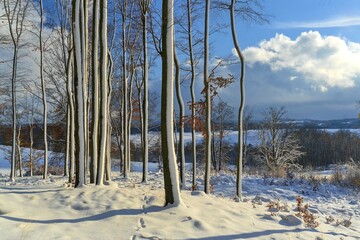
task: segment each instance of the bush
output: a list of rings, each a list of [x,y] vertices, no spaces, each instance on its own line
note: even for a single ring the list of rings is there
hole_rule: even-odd
[[[351,187],[356,189],[360,189],[360,165],[358,162],[357,164],[352,161],[351,163],[344,165],[340,165],[336,166],[336,167],[333,174],[331,175],[330,180],[333,183],[346,187]]]

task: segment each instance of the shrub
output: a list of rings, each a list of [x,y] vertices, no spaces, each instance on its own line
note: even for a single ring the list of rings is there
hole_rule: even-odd
[[[303,205],[304,202],[303,197],[299,196],[297,196],[296,199],[297,205],[297,209],[298,213],[295,215],[303,219],[303,220],[307,227],[315,228],[319,226],[319,222],[316,221],[316,216],[312,213],[309,210],[309,204]]]

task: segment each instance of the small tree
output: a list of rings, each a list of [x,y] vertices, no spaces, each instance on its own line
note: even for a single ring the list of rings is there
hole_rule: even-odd
[[[263,112],[264,118],[262,126],[257,135],[259,142],[257,158],[266,165],[273,173],[278,173],[282,170],[291,171],[300,166],[296,163],[299,158],[305,154],[302,150],[298,140],[290,129],[288,125],[285,121],[285,117],[286,111],[284,107],[278,108],[274,107],[270,107]]]
[[[225,128],[227,123],[229,123],[233,120],[234,116],[233,111],[234,109],[225,102],[220,101],[213,106],[213,114],[212,119],[213,123],[212,124],[213,130],[212,134],[213,134],[212,142],[213,146],[212,148],[213,152],[213,166],[216,171],[222,170],[223,164],[229,159],[227,155],[228,155],[229,151],[224,151],[230,146],[225,144],[224,138],[230,133]]]

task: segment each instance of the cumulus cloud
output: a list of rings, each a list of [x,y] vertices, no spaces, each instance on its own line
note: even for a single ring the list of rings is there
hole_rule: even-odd
[[[278,34],[273,38],[261,42],[258,47],[250,47],[244,50],[244,54],[250,67],[258,63],[269,66],[273,72],[278,72],[282,70],[287,70],[293,72],[296,78],[291,77],[290,80],[295,81],[300,77],[309,84],[320,91],[325,92],[330,88],[336,87],[341,88],[349,88],[355,86],[356,79],[360,77],[360,69],[359,65],[360,59],[360,44],[348,41],[342,38],[334,36],[323,36],[317,31],[302,32],[294,41],[283,34]]]

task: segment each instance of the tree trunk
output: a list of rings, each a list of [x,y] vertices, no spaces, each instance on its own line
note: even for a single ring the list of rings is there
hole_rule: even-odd
[[[231,0],[230,11],[231,28],[233,41],[237,54],[240,60],[241,65],[240,80],[240,91],[241,95],[239,111],[238,118],[238,150],[237,169],[236,192],[236,196],[240,199],[242,199],[242,173],[243,151],[243,114],[245,103],[245,87],[244,83],[245,75],[245,59],[243,55],[237,39],[236,28],[235,23],[234,10],[235,0]]]
[[[180,160],[180,173],[181,189],[185,189],[186,187],[185,169],[186,165],[185,157],[184,142],[184,128],[183,119],[185,110],[184,108],[184,104],[181,92],[180,77],[180,65],[177,57],[175,43],[174,46],[174,52],[175,72],[176,92],[177,100],[179,107],[179,144],[178,151],[179,155],[178,156]]]
[[[84,63],[85,48],[83,38],[84,40],[84,31],[86,31],[84,24],[83,7],[83,0],[73,0],[73,18],[72,18],[74,29],[73,27],[74,35],[74,75],[75,113],[75,148],[76,166],[76,170],[75,187],[82,187],[85,183],[85,125],[85,106],[84,83],[85,85],[84,72],[85,68]]]
[[[42,36],[43,28],[43,2],[44,1],[40,0],[40,31],[39,35],[40,49],[40,73],[41,85],[42,93],[43,113],[43,131],[44,151],[44,162],[43,179],[46,179],[48,174],[48,151],[47,132],[47,111],[46,90],[46,85],[44,77],[44,72],[43,68],[44,64],[43,58],[44,60],[43,53],[44,49]]]
[[[34,166],[33,161],[33,142],[34,144],[33,137],[33,130],[34,126],[32,120],[33,122],[33,118],[32,116],[31,123],[30,122],[29,127],[30,133],[29,131],[30,138],[30,142],[29,159],[29,166],[30,176],[33,176],[33,164]]]
[[[89,99],[88,94],[89,90],[88,67],[88,47],[89,43],[88,38],[88,8],[89,10],[88,3],[89,0],[82,0],[81,16],[83,21],[82,24],[83,28],[82,33],[82,39],[81,39],[83,46],[83,52],[82,56],[83,66],[83,92],[84,100],[83,104],[84,114],[84,142],[85,146],[84,153],[84,165],[85,163],[84,169],[85,175],[88,171],[89,151],[89,122],[88,109],[90,108],[89,103]]]
[[[127,72],[126,67],[127,69],[126,54],[127,50],[126,37],[126,22],[127,6],[126,8],[127,1],[123,0],[122,25],[122,42],[123,47],[122,51],[122,61],[123,67],[122,65],[123,83],[123,129],[124,129],[123,133],[124,137],[123,136],[124,160],[124,165],[123,169],[124,173],[124,177],[127,178],[129,177],[130,166],[130,152],[128,148],[129,144],[128,131],[129,126],[128,121],[128,83]]]
[[[195,132],[196,126],[196,114],[194,105],[195,103],[195,79],[196,75],[195,70],[195,66],[193,50],[192,33],[192,27],[191,6],[191,0],[187,0],[187,6],[188,28],[188,44],[190,57],[191,77],[190,91],[191,93],[191,113],[192,129],[191,133],[192,139],[192,165],[193,169],[192,180],[192,189],[195,190],[196,188],[196,167],[197,169],[196,162],[196,130]]]
[[[74,105],[73,84],[73,78],[75,77],[72,73],[74,53],[74,51],[70,50],[68,54],[67,67],[67,79],[66,86],[67,90],[68,106],[68,112],[67,117],[70,119],[67,121],[69,125],[67,128],[69,128],[69,139],[68,137],[69,143],[69,183],[72,183],[74,175],[75,169],[74,170],[75,164],[75,110]]]
[[[142,1],[143,7],[142,11],[143,33],[143,48],[144,68],[143,73],[144,73],[143,77],[144,83],[144,89],[143,112],[143,126],[142,130],[143,144],[143,152],[142,156],[143,160],[143,171],[142,182],[147,182],[148,170],[148,66],[148,60],[147,37],[147,16],[148,6],[149,8],[147,1]]]
[[[12,145],[11,162],[11,166],[10,179],[13,183],[15,180],[15,176],[16,172],[15,168],[16,164],[16,131],[17,127],[16,106],[16,78],[17,66],[18,50],[17,45],[14,45],[13,61],[12,78],[11,82],[12,90],[11,95],[12,93]]]
[[[91,154],[90,175],[90,183],[95,183],[97,174],[98,162],[98,151],[99,121],[99,88],[98,61],[98,57],[99,51],[98,53],[99,33],[99,0],[94,0],[93,5],[93,22],[92,45],[92,150]]]
[[[208,70],[208,44],[209,26],[210,4],[210,0],[206,0],[205,19],[204,43],[204,83],[205,87],[206,115],[205,132],[206,130],[205,139],[205,170],[204,189],[204,193],[209,194],[210,192],[210,181],[211,159],[211,104],[211,96],[209,83]]]
[[[18,129],[17,138],[17,142],[16,147],[17,145],[17,151],[19,171],[20,177],[23,177],[23,166],[22,161],[21,144],[21,124],[22,123],[18,122]]]
[[[106,156],[107,148],[106,144],[111,144],[107,142],[108,140],[107,136],[108,134],[108,113],[108,76],[108,68],[107,33],[107,0],[100,1],[100,61],[101,65],[100,72],[100,80],[101,78],[100,87],[100,117],[99,122],[100,126],[99,143],[98,171],[96,185],[102,185],[105,179]]]
[[[70,125],[71,121],[70,116],[69,104],[67,104],[66,117],[66,135],[65,152],[65,158],[63,171],[63,175],[67,177],[69,176],[69,169],[70,151],[70,130]]]
[[[182,204],[180,193],[178,174],[177,167],[175,150],[173,142],[173,125],[172,127],[173,119],[173,96],[174,92],[173,67],[174,58],[173,51],[173,38],[174,36],[173,31],[174,27],[173,26],[174,22],[173,15],[174,0],[163,0],[162,7],[162,51],[162,84],[161,107],[161,143],[164,174],[165,198],[165,205],[171,204],[178,205]]]

